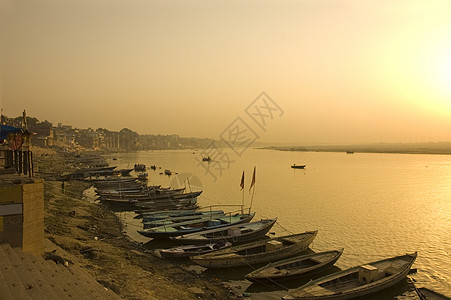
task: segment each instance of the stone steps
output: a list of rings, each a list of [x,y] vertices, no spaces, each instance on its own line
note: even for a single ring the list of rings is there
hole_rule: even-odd
[[[41,257],[37,257],[28,252],[26,253],[22,252],[20,248],[13,249],[9,244],[0,244],[0,294],[2,300],[29,300],[59,300],[68,299],[73,300],[92,299],[101,300],[112,299],[110,300],[123,299],[111,291],[106,289],[101,285],[89,274],[83,271],[80,267],[73,265],[66,267],[51,260],[45,260]]]

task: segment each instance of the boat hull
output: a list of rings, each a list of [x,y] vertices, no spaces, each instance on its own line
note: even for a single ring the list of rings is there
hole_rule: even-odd
[[[317,231],[302,233],[301,234],[293,235],[239,245],[222,251],[217,251],[213,253],[209,254],[192,257],[191,260],[197,264],[207,268],[227,268],[261,264],[283,259],[306,251],[311,243],[317,235]]]
[[[281,299],[286,300],[343,300],[366,296],[383,290],[396,284],[406,277],[410,269],[416,258],[417,253],[413,253],[371,263],[365,266],[375,267],[384,272],[383,277],[368,283],[363,283],[359,281],[359,268],[363,266],[356,267],[329,275],[310,282],[290,292]]]
[[[246,275],[245,278],[254,282],[268,282],[292,280],[318,273],[334,265],[343,252],[343,248],[341,250],[316,253],[298,256],[269,264]]]
[[[273,219],[269,219],[237,226],[227,226],[223,228],[219,228],[214,230],[208,230],[186,235],[178,236],[170,239],[179,244],[185,245],[194,244],[200,244],[211,243],[219,241],[226,241],[235,244],[243,243],[257,239],[262,237],[270,230],[277,220],[277,218]],[[235,228],[241,231],[239,235],[230,235],[227,230]],[[250,225],[251,226],[258,223],[262,226],[258,226],[255,230],[248,230]]]
[[[184,222],[176,224],[176,228],[180,228],[178,230],[172,231],[173,226],[162,226],[158,227],[150,228],[146,230],[139,230],[138,233],[142,235],[150,238],[159,239],[167,239],[185,234],[197,232],[204,230],[236,225],[250,222],[255,215],[255,212],[250,214],[244,215],[239,220],[232,223],[223,223],[215,225],[201,225],[197,226],[198,222],[205,223],[212,221],[210,216],[204,217],[203,222],[201,218],[201,220],[196,220],[188,222]],[[227,216],[223,216],[224,222],[228,222],[227,220]],[[187,223],[184,228],[179,224],[184,224]],[[193,225],[195,226],[188,226]]]
[[[176,247],[168,249],[160,249],[158,252],[161,257],[166,258],[186,258],[211,252],[230,247],[232,244],[228,242],[222,243],[212,243],[204,245],[188,245]]]

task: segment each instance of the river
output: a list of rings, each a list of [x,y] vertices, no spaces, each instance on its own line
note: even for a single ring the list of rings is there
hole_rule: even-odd
[[[313,251],[323,251],[344,248],[344,253],[335,265],[342,269],[389,257],[417,251],[418,257],[413,267],[418,272],[408,275],[416,281],[417,286],[424,286],[451,297],[451,156],[445,155],[387,154],[319,152],[296,152],[254,149],[249,149],[240,157],[233,154],[220,175],[217,162],[201,162],[201,151],[196,150],[172,151],[147,151],[111,154],[106,157],[111,165],[116,165],[120,168],[132,167],[136,163],[158,166],[156,171],[149,170],[149,183],[175,187],[185,186],[193,190],[200,189],[204,191],[197,202],[202,206],[225,204],[241,204],[243,196],[240,186],[241,175],[245,171],[245,182],[244,195],[245,205],[249,206],[253,196],[252,210],[257,213],[255,219],[278,217],[278,222],[271,230],[276,236],[313,230],[318,230],[318,235],[311,246]],[[210,274],[242,287],[243,292],[250,293],[254,299],[278,299],[286,293],[279,287],[259,287],[241,279],[242,275],[230,269],[230,272],[214,271]],[[411,286],[406,281],[379,295],[367,299],[414,299]],[[255,191],[249,191],[254,165],[256,169]],[[293,164],[306,165],[305,169],[293,169],[289,167]],[[159,174],[168,168],[174,172],[172,176]],[[214,170],[215,178],[205,170]],[[133,233],[137,229],[130,225],[129,230]],[[287,287],[294,287],[297,283],[291,283]]]

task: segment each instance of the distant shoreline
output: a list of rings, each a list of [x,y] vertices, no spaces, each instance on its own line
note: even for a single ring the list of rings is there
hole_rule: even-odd
[[[259,149],[298,152],[342,152],[351,154],[356,153],[363,153],[408,154],[421,154],[444,155],[451,155],[451,142],[443,142],[439,143],[429,143],[407,144],[390,144],[386,143],[374,144],[350,145],[334,145],[300,146],[270,146],[258,148]]]

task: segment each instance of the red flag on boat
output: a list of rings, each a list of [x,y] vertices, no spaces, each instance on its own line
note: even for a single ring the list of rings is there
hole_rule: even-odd
[[[256,172],[256,168],[254,165],[254,168],[252,180],[249,188],[249,193],[251,189],[255,184],[255,178]]]
[[[244,188],[244,171],[243,171],[240,185],[242,191]]]

